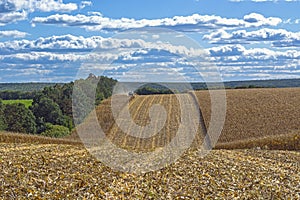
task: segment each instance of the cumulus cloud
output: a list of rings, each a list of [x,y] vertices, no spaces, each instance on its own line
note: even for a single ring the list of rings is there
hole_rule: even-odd
[[[1,10],[8,11],[12,11],[12,10],[16,11],[25,10],[31,12],[37,11],[48,12],[52,11],[61,12],[67,12],[77,10],[78,8],[77,4],[73,3],[65,3],[61,0],[4,0],[0,6],[0,8],[4,8]]]
[[[19,21],[21,21],[27,19],[27,17],[28,13],[26,11],[22,11],[18,12],[19,11],[14,11],[12,12],[3,12],[1,13],[0,11],[0,26],[4,26],[9,23],[13,23]]]
[[[99,36],[89,37],[85,37],[69,35],[46,37],[42,37],[36,40],[17,40],[4,42],[0,42],[0,59],[1,67],[10,66],[15,66],[7,68],[18,70],[27,69],[26,73],[38,76],[47,75],[52,76],[56,74],[60,74],[64,76],[72,74],[75,76],[77,70],[81,63],[85,63],[90,66],[95,67],[94,63],[98,63],[102,70],[106,70],[107,75],[118,77],[118,73],[122,78],[122,73],[137,66],[149,66],[150,73],[154,75],[161,73],[161,69],[169,66],[180,74],[190,77],[196,77],[197,72],[193,71],[193,66],[199,65],[199,60],[186,60],[184,56],[198,57],[204,53],[201,51],[183,46],[175,46],[166,43],[152,42],[147,42],[143,40],[108,38],[103,38]],[[247,48],[240,44],[235,45],[226,45],[209,48],[205,50],[206,54],[210,60],[218,65],[223,76],[229,79],[233,77],[242,76],[245,78],[257,77],[261,76],[265,78],[274,77],[273,75],[285,77],[299,77],[300,65],[300,52],[296,50],[288,50],[284,51],[272,50],[265,48]],[[204,61],[203,69],[209,72],[210,66]],[[36,68],[43,71],[34,71],[35,66],[47,66],[46,68],[40,67]],[[98,65],[96,69],[92,68],[91,70],[98,70]],[[113,61],[112,65],[108,64]],[[66,70],[65,66],[69,67]],[[50,71],[54,72],[51,75]]]
[[[23,38],[27,36],[28,34],[29,33],[19,31],[17,30],[7,30],[3,31],[0,31],[0,38],[3,37],[8,37],[19,38]]]
[[[131,29],[135,28],[152,27],[161,27],[170,28],[179,31],[183,31],[190,32],[224,28],[231,29],[245,27],[276,26],[283,21],[279,18],[273,17],[265,17],[262,15],[256,13],[252,13],[246,16],[242,19],[230,18],[224,18],[219,16],[211,15],[204,15],[194,14],[190,16],[174,16],[173,18],[153,19],[144,19],[138,20],[126,18],[116,19],[112,19],[104,16],[99,13],[90,13],[90,15],[86,15],[78,14],[76,15],[60,14],[51,15],[46,17],[36,17],[31,20],[32,24],[50,24],[54,25],[75,26],[79,26],[91,31],[97,31],[101,30],[112,31],[117,31]]]
[[[70,12],[78,9],[78,5],[74,3],[64,3],[63,0],[2,0],[0,3],[0,25],[3,26],[9,23],[13,23],[17,21],[19,21],[27,19],[28,13],[31,13],[36,11],[45,12],[49,12],[53,11],[58,12]],[[90,1],[85,1],[81,2],[80,6],[83,7],[90,5]]]
[[[244,20],[245,22],[254,23],[256,27],[268,25],[269,26],[275,26],[281,23],[283,21],[279,18],[275,17],[266,17],[260,14],[256,13],[252,13],[244,16]]]
[[[273,50],[266,48],[253,48],[247,49],[242,45],[238,44],[236,45],[227,45],[215,47],[210,47],[212,48],[206,49],[209,51],[210,55],[215,56],[224,57],[229,56],[242,55],[250,57],[261,56],[266,56],[276,58],[284,58],[282,57],[288,58],[299,59],[300,57],[300,52],[296,50],[278,51]]]
[[[112,53],[119,54],[123,51],[128,52],[128,49],[132,49],[133,52],[142,54],[143,52],[148,53],[147,49],[155,49],[159,51],[156,56],[159,56],[159,54],[163,54],[163,51],[167,51],[173,54],[181,55],[185,55],[191,57],[196,57],[201,55],[205,52],[200,49],[190,48],[184,46],[178,45],[177,46],[167,43],[163,43],[159,41],[155,42],[149,42],[139,39],[128,39],[106,38],[99,36],[86,37],[69,35],[63,35],[61,36],[41,37],[35,40],[16,40],[12,41],[0,42],[0,54],[12,54],[30,52],[38,51],[39,52],[49,52],[64,53],[89,52],[93,51],[97,53],[105,51]],[[142,48],[145,51],[141,51]],[[150,53],[154,54],[154,51]]]
[[[85,52],[109,50],[125,48],[141,48],[147,44],[142,40],[138,40],[122,39],[122,40],[110,38],[104,38],[100,36],[94,36],[85,38],[81,36],[65,35],[61,36],[41,37],[35,40],[17,40],[2,42],[0,42],[0,54],[12,54],[28,52],[36,52],[34,51],[43,52],[71,53],[78,52]]]
[[[226,45],[218,47],[214,47],[207,49],[207,50],[213,58],[213,60],[221,65],[248,66],[272,66],[276,65],[281,66],[286,66],[292,63],[298,63],[298,68],[300,63],[300,52],[296,50],[278,51],[271,50],[266,48],[253,48],[247,49],[243,46],[238,44],[239,45]]]
[[[239,44],[237,45],[227,45],[209,48],[207,50],[212,57],[212,61],[217,64],[223,77],[228,80],[233,79],[252,79],[265,78],[263,79],[272,78],[300,78],[300,55],[299,51],[295,50],[280,51],[276,51],[265,48],[252,48],[248,49],[243,46]]]
[[[90,1],[82,1],[80,5],[80,9],[82,9],[88,6],[91,6],[92,4],[92,2]]]
[[[271,42],[273,46],[278,47],[295,47],[300,46],[300,32],[291,32],[284,29],[274,29],[264,28],[259,30],[253,31],[240,30],[229,33],[224,30],[220,30],[207,35],[204,35],[203,38],[204,40],[208,40],[212,43],[217,44],[241,44],[257,42]]]
[[[19,70],[26,68],[34,68],[31,66],[51,66],[48,68],[52,69],[52,66],[60,66],[56,73],[62,74],[67,73],[75,73],[81,63],[85,63],[95,67],[95,62],[99,65],[91,70],[107,70],[107,72],[114,72],[114,75],[119,72],[125,71],[137,65],[142,66],[148,65],[153,67],[153,74],[159,73],[156,68],[159,66],[168,66],[183,60],[184,56],[199,58],[199,55],[204,54],[203,50],[200,50],[179,45],[177,46],[167,43],[163,43],[159,41],[155,42],[149,42],[138,39],[129,39],[103,38],[99,36],[89,37],[85,37],[69,35],[55,36],[44,38],[42,37],[36,40],[19,40],[0,42],[0,58],[1,68],[10,65],[18,66]],[[72,66],[64,73],[64,69],[66,65]],[[154,38],[158,38],[155,34]]]

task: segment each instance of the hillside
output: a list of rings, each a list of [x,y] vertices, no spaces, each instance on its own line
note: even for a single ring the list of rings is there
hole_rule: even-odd
[[[236,90],[226,90],[227,100],[227,108],[225,125],[220,138],[219,137],[219,142],[230,142],[252,138],[257,138],[267,136],[273,136],[285,134],[296,133],[300,134],[300,109],[299,111],[300,103],[300,88],[286,88],[282,89],[258,89]],[[196,93],[206,122],[209,126],[210,112],[210,102],[209,93],[205,91],[201,91]]]
[[[299,199],[300,165],[300,151],[266,150],[267,149],[279,149],[300,150],[299,124],[299,102],[300,89],[290,89],[267,89],[233,90],[227,91],[227,116],[224,129],[216,148],[226,148],[234,150],[213,150],[203,159],[194,148],[189,149],[174,163],[159,170],[139,175],[132,173],[119,172],[111,169],[91,155],[80,143],[74,134],[68,138],[62,139],[53,139],[42,137],[11,133],[0,133],[0,164],[2,173],[0,173],[0,199],[113,199],[215,199]],[[158,102],[168,110],[166,124],[157,135],[147,139],[137,139],[126,134],[116,126],[111,110],[111,103],[110,99],[104,101],[98,106],[96,111],[99,122],[109,139],[119,146],[134,151],[150,151],[163,146],[170,142],[175,135],[180,121],[180,110],[175,95],[153,95],[149,96],[136,96],[131,98],[129,109],[135,123],[142,125],[150,124],[149,108]],[[210,117],[209,98],[207,91],[196,92],[206,123]],[[192,147],[197,147],[203,139],[203,134],[199,127],[197,140]],[[156,116],[153,124],[158,124],[162,116]],[[133,130],[134,125],[128,124],[126,131]],[[255,148],[242,150],[238,148]]]
[[[286,88],[284,89],[258,89],[236,90],[227,90],[227,109],[225,125],[216,147],[221,148],[233,149],[238,148],[254,148],[256,147],[270,149],[283,149],[300,150],[300,109],[300,88]],[[130,103],[129,109],[134,122],[139,125],[144,126],[150,123],[149,110],[151,106],[158,103],[165,107],[168,112],[168,116],[165,126],[155,136],[145,139],[137,139],[127,134],[116,125],[111,110],[111,104],[110,100],[104,101],[97,109],[99,123],[106,134],[114,143],[124,148],[139,150],[150,150],[159,147],[165,146],[175,136],[179,126],[180,114],[179,102],[177,100],[175,95],[149,95],[147,96],[136,96]],[[208,91],[198,91],[196,94],[205,120],[206,126],[209,126],[210,112],[210,100]],[[204,136],[199,126],[196,142],[198,146],[202,144]],[[133,126],[133,124],[127,124],[128,132]],[[158,115],[155,119],[159,121]]]

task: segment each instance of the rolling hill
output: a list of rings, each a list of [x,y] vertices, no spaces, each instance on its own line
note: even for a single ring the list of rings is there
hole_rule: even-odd
[[[300,150],[300,113],[299,109],[300,105],[300,88],[286,88],[282,89],[256,89],[226,90],[227,105],[225,125],[224,126],[216,148],[251,148],[282,149]],[[135,124],[126,124],[127,130],[121,130],[115,122],[112,111],[110,99],[103,102],[96,110],[99,123],[108,138],[121,147],[138,150],[152,150],[158,147],[162,147],[169,143],[176,134],[180,123],[180,108],[179,103],[175,95],[143,95],[139,96],[135,96],[130,102],[129,108],[133,122],[140,126],[144,126],[150,123],[149,109],[156,104],[160,104],[166,109],[168,114],[165,126],[155,136],[145,139],[138,139],[127,134]],[[197,91],[196,96],[201,108],[206,126],[209,127],[211,108],[210,96],[208,91]],[[204,133],[199,125],[195,142],[198,146],[203,144]],[[159,116],[155,116],[154,120],[160,121]],[[75,133],[71,138],[76,138]]]
[[[143,174],[130,173],[113,170],[98,160],[87,151],[79,141],[75,132],[69,138],[61,139],[51,139],[42,137],[11,133],[0,133],[0,199],[131,199],[260,199],[299,199],[300,165],[299,111],[300,88],[288,89],[266,89],[232,90],[227,91],[227,115],[224,128],[216,148],[203,158],[194,150],[202,144],[204,134],[200,126],[197,132],[196,139],[191,148],[172,164],[161,169]],[[97,118],[108,139],[118,146],[134,152],[150,152],[169,143],[175,136],[181,122],[179,103],[175,95],[132,96],[129,105],[129,111],[135,123],[142,126],[153,124],[159,127],[162,116],[153,116],[151,123],[149,113],[151,106],[159,103],[166,108],[166,123],[155,136],[144,139],[139,139],[124,133],[134,130],[134,124],[127,124],[124,131],[116,125],[111,108],[111,99],[105,100],[96,109]],[[210,109],[210,100],[208,91],[198,91],[196,95],[202,110],[205,122],[209,127]],[[142,131],[135,133],[142,137]],[[184,94],[187,99],[194,97]]]

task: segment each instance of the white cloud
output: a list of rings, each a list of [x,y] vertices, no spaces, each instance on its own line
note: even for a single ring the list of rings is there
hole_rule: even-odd
[[[18,69],[18,74],[15,74],[21,76],[37,75],[46,75],[51,73],[52,72],[54,71],[52,70],[41,69],[35,68],[27,68],[19,70]]]
[[[18,11],[12,11],[14,12],[10,12],[2,13],[0,11],[0,26],[4,26],[9,23],[13,23],[19,21],[21,21],[27,19],[27,17],[28,13],[25,11],[16,12]]]
[[[229,66],[234,67],[232,66],[253,69],[257,70],[259,68],[273,68],[276,66],[277,69],[284,69],[292,67],[300,69],[300,52],[296,50],[278,51],[271,50],[266,48],[253,48],[247,49],[241,45],[225,45],[218,47],[213,47],[206,50],[211,54],[213,62],[214,61],[220,66]],[[262,65],[264,67],[258,67]]]
[[[23,38],[27,36],[28,34],[29,33],[19,31],[17,30],[7,30],[3,31],[0,31],[0,38],[3,37],[8,37],[19,38]]]
[[[275,51],[265,48],[255,48],[247,49],[241,45],[224,45],[226,46],[214,47],[206,50],[211,53],[212,57],[212,61],[218,66],[223,77],[228,80],[233,79],[254,79],[265,78],[263,79],[272,78],[272,79],[279,78],[300,78],[300,54],[297,50],[279,51]]]
[[[80,9],[82,9],[88,6],[91,6],[92,4],[92,2],[90,1],[82,1],[80,5]]]
[[[45,12],[53,12],[51,11],[60,12],[69,12],[77,10],[79,6],[77,4],[73,3],[64,3],[63,0],[2,0],[0,3],[0,26],[3,26],[9,23],[13,23],[19,21],[21,21],[27,19],[28,14],[36,11]],[[84,1],[79,5],[84,7],[90,5],[89,1]]]
[[[43,52],[70,53],[78,52],[84,53],[93,51],[97,53],[98,52],[106,51],[111,53],[120,54],[122,51],[129,52],[127,49],[132,49],[133,52],[137,53],[141,53],[140,49],[145,49],[147,54],[149,49],[155,49],[159,51],[163,51],[164,50],[170,52],[171,54],[184,55],[191,57],[196,57],[205,53],[200,49],[188,48],[184,46],[177,45],[177,46],[171,44],[163,43],[159,41],[155,42],[147,42],[143,40],[139,39],[126,39],[108,38],[104,38],[100,36],[84,37],[80,36],[66,35],[61,36],[53,36],[45,38],[41,37],[36,40],[17,40],[4,42],[0,42],[0,51],[3,54],[13,54],[27,52],[36,52],[34,51]]]
[[[154,34],[156,35],[152,35],[152,38],[157,40],[158,39],[160,38],[160,35]]]
[[[98,13],[90,13],[90,15],[85,15],[79,14],[75,15],[61,14],[57,14],[46,17],[36,17],[32,19],[32,24],[48,24],[70,26],[79,26],[91,31],[97,31],[101,30],[116,31],[131,29],[135,28],[152,27],[164,27],[172,29],[179,31],[188,31],[186,32],[194,31],[198,32],[201,31],[221,28],[230,29],[246,27],[273,26],[275,26],[282,22],[281,18],[272,17],[265,17],[260,14],[254,13],[244,16],[244,19],[228,18],[224,18],[219,16],[211,15],[204,15],[194,14],[190,16],[176,16],[172,18],[154,19],[144,19],[138,20],[126,18],[116,19],[107,18],[102,15]]]
[[[254,48],[246,49],[244,46],[240,45],[224,45],[226,46],[208,48],[211,50],[218,53],[222,52],[223,53],[216,56],[225,56],[231,54],[231,52],[236,52],[236,55],[242,55],[255,58],[255,56],[264,56],[276,58],[281,57],[291,58],[298,59],[300,58],[300,52],[296,50],[278,51],[271,50],[267,48]]]
[[[253,31],[240,30],[229,33],[224,30],[221,30],[204,36],[203,39],[208,40],[212,43],[223,44],[239,44],[261,42],[271,42],[273,46],[280,47],[287,47],[300,46],[300,32],[291,32],[284,29],[274,29],[264,28],[259,30]]]
[[[252,13],[244,16],[244,21],[251,23],[254,23],[256,27],[260,26],[264,26],[266,25],[271,26],[275,26],[281,23],[283,21],[279,18],[275,17],[270,17],[266,18],[266,17],[260,14],[256,13]]]
[[[77,4],[73,3],[65,3],[61,0],[7,0],[3,3],[8,3],[14,5],[16,11],[25,10],[31,12],[37,11],[48,12],[52,11],[61,12],[68,12],[73,11],[78,9],[78,8]]]
[[[0,63],[3,69],[6,66],[15,66],[9,68],[21,71],[27,74],[26,76],[53,76],[53,74],[69,75],[70,73],[74,74],[82,62],[91,67],[91,70],[106,70],[109,75],[116,77],[126,71],[138,66],[149,66],[149,73],[156,77],[169,67],[177,73],[190,77],[197,72],[192,71],[192,67],[200,64],[199,60],[185,60],[184,55],[198,58],[204,53],[200,50],[158,42],[154,43],[147,42],[143,40],[137,40],[110,38],[104,38],[97,36],[84,38],[86,37],[67,35],[63,36],[54,36],[46,38],[40,38],[36,40],[19,40],[4,42],[0,42]],[[264,48],[247,48],[239,44],[237,45],[226,45],[210,48],[205,50],[211,61],[217,64],[220,68],[221,73],[226,77],[231,77],[242,76],[243,78],[260,77],[299,77],[300,65],[300,52],[296,50],[277,51]],[[209,71],[211,66],[204,61],[201,65],[203,70]],[[109,65],[112,61],[116,61],[113,65]],[[94,62],[98,64],[96,68]]]
[[[221,56],[223,57],[228,56],[241,55],[246,50],[244,46],[240,45],[223,45],[225,46],[214,47],[207,49],[208,53],[212,56]]]
[[[199,58],[205,51],[192,48],[188,48],[183,46],[175,46],[171,44],[159,42],[148,42],[138,39],[127,39],[105,38],[99,36],[95,36],[86,38],[81,36],[64,35],[62,36],[54,36],[46,38],[42,37],[36,40],[19,40],[0,42],[0,63],[5,64],[17,64],[30,65],[34,64],[49,65],[72,63],[76,64],[83,63],[97,63],[106,65],[115,62],[119,64],[144,63],[154,62],[158,64],[161,63],[172,62],[180,57]]]

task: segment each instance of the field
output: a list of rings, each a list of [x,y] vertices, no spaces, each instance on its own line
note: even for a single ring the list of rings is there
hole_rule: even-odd
[[[253,148],[285,150],[300,150],[300,88],[287,88],[285,89],[259,89],[237,90],[227,90],[227,107],[225,124],[221,135],[218,141],[217,148],[235,149],[238,148]],[[149,96],[136,96],[130,103],[129,109],[134,122],[139,125],[144,126],[150,122],[149,111],[151,106],[158,103],[166,108],[168,115],[165,126],[155,136],[145,139],[138,139],[127,134],[116,125],[111,109],[111,101],[109,100],[103,102],[97,109],[99,123],[106,134],[113,142],[123,148],[127,148],[133,150],[152,150],[156,148],[165,146],[174,136],[178,129],[180,118],[180,112],[179,103],[174,95],[151,95]],[[208,91],[198,91],[196,95],[201,108],[206,126],[209,127],[210,111],[211,104]],[[200,146],[203,142],[203,134],[201,127],[199,127],[196,140],[194,144]],[[127,129],[125,132],[129,132],[134,124],[126,124]],[[76,135],[74,134],[70,138],[76,139]],[[155,119],[159,121],[156,115]]]
[[[266,136],[273,136],[292,133],[299,133],[300,129],[300,114],[299,110],[300,104],[300,88],[288,88],[286,89],[260,89],[238,90],[227,90],[227,109],[225,125],[219,140],[221,142],[231,142],[239,140],[243,140],[253,138],[258,138]],[[198,92],[197,94],[206,123],[208,123],[210,116],[210,102],[208,92]]]
[[[202,160],[194,151],[188,152],[175,163],[161,170],[141,175],[136,175],[114,171],[99,162],[80,146],[76,146],[53,144],[20,144],[2,143],[0,150],[0,166],[1,170],[0,177],[0,199],[7,199],[110,199],[189,199],[193,198],[200,199],[206,198],[229,199],[300,199],[300,188],[299,183],[300,179],[299,152],[255,150],[215,150]]]
[[[196,138],[191,148],[184,153],[176,162],[159,170],[140,175],[115,171],[106,166],[90,154],[79,141],[76,132],[64,139],[59,140],[13,133],[0,133],[0,195],[0,199],[100,199],[268,199],[300,199],[300,111],[300,88],[288,89],[265,89],[227,90],[227,114],[223,131],[216,147],[208,156],[201,158],[195,150],[202,144],[204,133],[199,126]],[[166,123],[156,135],[145,139],[138,139],[125,133],[136,129],[133,123],[125,124],[125,131],[116,125],[111,109],[111,101],[107,100],[97,107],[96,111],[99,122],[108,139],[118,146],[134,152],[151,152],[162,147],[171,142],[175,136],[181,122],[179,103],[174,95],[152,95],[150,96],[136,96],[131,99],[129,107],[131,116],[136,124],[144,126],[154,124],[154,129],[158,129],[162,115],[154,116],[151,123],[149,112],[151,105],[160,104],[166,108]],[[210,110],[210,100],[208,91],[198,91],[196,95],[201,107],[206,125],[209,126]],[[141,136],[143,133],[140,129],[136,134]],[[82,125],[81,129],[90,128]],[[187,99],[193,97],[186,94]],[[121,111],[119,115],[122,120]]]
[[[24,104],[28,109],[32,104],[33,100],[23,99],[21,100],[2,100],[3,104],[12,104],[19,103]]]

